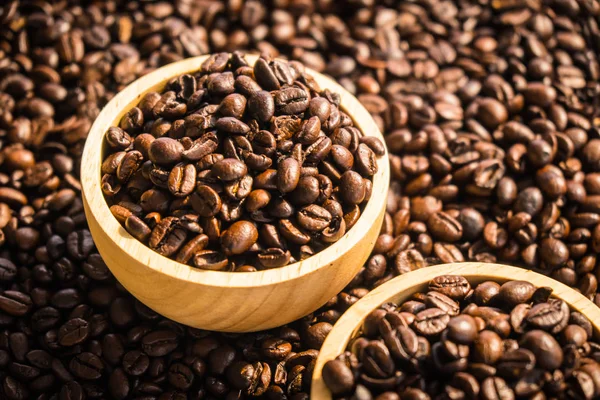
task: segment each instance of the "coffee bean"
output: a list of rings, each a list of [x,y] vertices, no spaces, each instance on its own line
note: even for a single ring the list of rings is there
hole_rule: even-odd
[[[145,373],[148,368],[150,364],[149,357],[145,354],[138,350],[133,350],[126,353],[123,357],[122,365],[125,372],[130,375],[135,376],[139,376]]]
[[[454,242],[458,240],[462,237],[462,232],[463,230],[461,224],[457,220],[446,213],[442,212],[438,212],[431,215],[428,220],[427,224],[430,231],[434,236],[444,241],[450,242]]]
[[[12,282],[17,275],[17,268],[14,263],[13,263],[8,259],[4,258],[0,258],[0,281],[5,282]]]
[[[332,393],[337,396],[348,393],[354,388],[354,377],[352,372],[341,360],[330,360],[323,366],[323,380]]]
[[[527,323],[542,329],[549,330],[561,322],[563,318],[562,310],[553,304],[544,302],[535,305],[527,312],[526,319]]]
[[[163,137],[153,140],[148,151],[149,160],[158,165],[162,165],[166,166],[174,164],[181,160],[184,149],[183,145],[179,142],[171,138]]]
[[[510,281],[505,283],[501,286],[499,291],[497,295],[499,300],[505,303],[509,306],[514,306],[520,303],[525,303],[529,301],[533,295],[535,291],[535,287],[531,283],[523,281]]]
[[[192,193],[196,184],[196,168],[190,164],[185,165],[176,165],[170,172],[168,180],[168,187],[170,192],[174,195],[180,197],[184,197]]]
[[[108,388],[112,396],[116,399],[126,399],[130,391],[130,384],[127,377],[124,372],[122,368],[116,368],[111,374],[109,378],[108,384]]]
[[[211,173],[217,178],[223,181],[233,181],[242,178],[247,172],[247,167],[240,161],[236,159],[230,158],[225,159],[221,160],[214,164],[211,169]]]
[[[102,375],[104,367],[100,358],[93,354],[88,352],[84,352],[71,359],[69,366],[69,370],[78,378],[88,380],[94,380],[99,379]]]
[[[340,193],[343,200],[347,203],[352,205],[356,204],[360,204],[364,200],[365,194],[365,186],[361,176],[357,173],[353,171],[347,171],[341,176],[340,183]]]
[[[87,338],[89,333],[89,326],[88,322],[80,318],[73,318],[60,327],[58,334],[58,339],[59,343],[63,346],[73,346],[80,343],[84,342]]]
[[[1,310],[9,315],[16,316],[22,316],[26,314],[31,310],[32,306],[32,301],[30,296],[24,293],[18,291],[6,290],[0,296],[0,310]]]
[[[221,245],[226,255],[242,254],[251,248],[258,239],[258,232],[254,224],[247,221],[238,221],[233,224],[225,231],[221,237]]]
[[[457,316],[450,319],[447,326],[447,330],[448,338],[453,341],[462,344],[469,344],[476,340],[478,336],[477,326],[475,320],[471,316],[467,315],[460,315],[462,316]]]
[[[563,361],[563,352],[558,343],[551,335],[546,332],[539,330],[533,330],[523,334],[520,345],[532,351],[536,358],[536,362],[539,367],[549,370],[559,368]]]
[[[279,163],[277,171],[277,186],[278,190],[282,193],[288,193],[293,191],[298,185],[300,177],[300,165],[296,159],[289,157]]]
[[[177,337],[174,332],[166,330],[160,330],[158,331],[154,331],[147,334],[143,337],[141,342],[143,351],[150,356],[155,357],[163,356],[168,354],[177,348]]]
[[[504,398],[509,399],[514,399],[515,396],[513,391],[506,383],[502,378],[498,377],[487,377],[483,382],[481,386],[481,391],[480,393],[483,399],[487,400]]]
[[[377,164],[375,153],[366,144],[362,143],[358,147],[356,154],[356,162],[357,170],[364,176],[372,176],[376,173],[378,169]]]
[[[331,222],[332,217],[330,213],[322,207],[321,207],[314,204],[304,207],[298,211],[297,216],[298,223],[300,226],[302,228],[309,231],[321,231],[328,227]]]
[[[147,240],[150,236],[151,230],[141,219],[134,215],[130,215],[125,221],[125,227],[129,233],[137,239],[141,241]]]
[[[457,275],[444,275],[435,278],[430,282],[429,289],[439,292],[457,301],[461,301],[469,294],[471,287],[468,281],[464,277]],[[479,288],[482,285],[478,285]]]
[[[202,269],[213,270],[221,270],[225,269],[228,265],[228,260],[225,255],[218,252],[214,250],[200,250],[194,255],[193,260],[195,266]]]
[[[436,335],[445,329],[451,317],[442,310],[438,308],[430,308],[420,312],[415,315],[415,320],[413,324],[415,330],[419,333],[426,336]]]
[[[305,111],[308,107],[309,98],[307,93],[303,89],[296,87],[287,87],[275,92],[274,99],[275,107],[277,114],[299,114]]]

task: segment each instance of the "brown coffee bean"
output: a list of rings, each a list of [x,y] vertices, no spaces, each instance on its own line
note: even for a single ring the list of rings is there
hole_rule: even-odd
[[[322,207],[321,207],[314,204],[304,207],[298,211],[297,216],[297,220],[300,227],[306,230],[311,231],[322,231],[330,225],[332,218],[331,214],[327,210]]]
[[[83,342],[87,339],[89,332],[88,322],[82,319],[78,318],[73,318],[60,327],[58,334],[58,342],[63,346],[73,346]]]
[[[180,197],[186,196],[192,193],[196,184],[196,168],[191,164],[181,165],[183,164],[178,164],[170,172],[168,180],[168,187],[170,192],[174,195]]]
[[[277,186],[278,190],[282,193],[288,193],[292,191],[297,187],[300,177],[300,165],[296,159],[289,157],[280,162],[277,168]]]
[[[450,320],[450,316],[440,309],[438,308],[429,308],[418,313],[413,323],[413,327],[420,335],[429,336],[436,335],[446,329],[447,325]]]
[[[228,228],[221,236],[221,245],[226,255],[242,254],[250,249],[258,239],[258,232],[255,226],[251,222],[245,221],[237,221]]]
[[[148,154],[150,161],[158,165],[162,165],[166,166],[174,164],[181,160],[184,149],[183,145],[178,141],[174,139],[166,137],[161,137],[151,142]]]
[[[157,224],[152,231],[148,243],[150,248],[165,256],[169,256],[175,253],[183,244],[187,235],[185,230],[180,227],[178,218],[174,217],[166,217]]]
[[[539,330],[533,330],[524,334],[524,335],[520,343],[523,347],[532,351],[536,358],[537,364],[542,368],[549,370],[553,370],[559,367],[563,361],[563,352],[558,343],[551,335],[546,332]]]
[[[142,242],[145,242],[149,238],[151,233],[151,229],[138,217],[134,215],[129,215],[125,220],[125,226],[128,232],[137,239]]]
[[[247,168],[245,164],[240,161],[236,159],[231,158],[227,158],[217,162],[212,166],[211,170],[211,174],[218,179],[226,182],[235,180],[240,179],[247,173]]]
[[[435,278],[430,281],[429,288],[431,290],[439,292],[447,296],[456,301],[461,301],[468,295],[471,290],[471,287],[467,279],[458,275],[444,275]],[[479,288],[482,285],[478,285]]]
[[[514,306],[520,303],[526,303],[530,300],[533,295],[535,291],[535,287],[531,283],[524,281],[510,281],[501,285],[500,289],[497,295],[498,299],[503,302],[509,306]]]
[[[340,180],[340,193],[342,197],[343,201],[351,205],[360,204],[364,200],[365,192],[365,186],[361,176],[357,173],[353,171],[345,171]]]
[[[367,177],[372,176],[376,173],[378,169],[377,164],[375,153],[366,144],[362,143],[358,146],[358,148],[356,152],[355,159],[357,169],[362,175]]]
[[[434,236],[444,241],[450,242],[454,242],[458,240],[462,237],[462,225],[454,218],[444,212],[437,212],[430,216],[427,223],[429,230],[432,234]]]
[[[220,210],[222,206],[222,202],[217,192],[209,186],[205,185],[200,185],[190,197],[190,202],[194,210],[202,217],[210,217],[216,215]]]

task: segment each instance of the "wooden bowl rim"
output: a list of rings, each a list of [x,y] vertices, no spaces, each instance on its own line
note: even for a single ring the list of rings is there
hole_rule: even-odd
[[[597,337],[600,333],[600,308],[580,293],[568,286],[551,278],[531,270],[495,263],[464,262],[438,265],[419,269],[397,277],[376,288],[349,308],[336,323],[321,347],[314,369],[311,388],[311,399],[318,400],[328,400],[332,397],[322,378],[322,370],[325,363],[335,358],[345,350],[349,342],[357,333],[368,314],[382,304],[390,301],[394,301],[403,294],[411,294],[415,291],[414,287],[425,285],[432,279],[441,275],[463,275],[471,282],[475,281],[492,280],[499,282],[514,280],[529,281],[537,287],[551,287],[553,291],[552,296],[559,298],[567,303],[572,310],[580,312],[588,318],[593,326]]]
[[[91,216],[96,219],[105,236],[123,251],[127,251],[150,268],[178,280],[216,287],[258,287],[274,285],[313,273],[324,267],[333,265],[338,258],[362,239],[368,228],[376,218],[381,209],[385,207],[390,174],[387,147],[384,155],[377,159],[378,171],[373,177],[373,194],[379,194],[370,198],[357,222],[341,239],[324,250],[309,258],[283,267],[253,272],[230,272],[202,270],[172,260],[155,252],[130,235],[118,222],[111,212],[101,190],[100,184],[102,157],[104,135],[108,128],[117,124],[126,111],[137,104],[148,91],[160,89],[172,78],[181,74],[198,71],[202,62],[211,55],[204,55],[171,63],[137,79],[116,95],[100,112],[89,132],[82,157],[81,170],[81,179],[83,199],[87,203]],[[365,136],[376,136],[385,144],[383,137],[371,115],[358,100],[335,81],[307,67],[306,72],[313,77],[322,90],[327,89],[340,94],[341,100],[340,106],[353,120],[355,124]],[[252,66],[260,56],[253,54],[245,54],[246,59]]]

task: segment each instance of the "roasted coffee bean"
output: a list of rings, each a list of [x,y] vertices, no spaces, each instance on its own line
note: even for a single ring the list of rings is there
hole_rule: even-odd
[[[354,387],[355,383],[354,375],[350,368],[346,364],[340,360],[333,360],[326,363],[323,369],[323,380],[332,393],[337,396],[341,396],[351,392]]]
[[[248,108],[249,112],[253,115],[259,120],[265,122],[270,120],[273,116],[275,112],[275,105],[274,100],[270,92],[259,90],[251,93],[246,93],[250,95],[248,102]]]
[[[228,265],[228,260],[225,255],[213,250],[201,250],[196,253],[193,258],[194,265],[199,268],[203,269],[214,270],[221,270],[225,269]]]
[[[141,219],[134,215],[131,215],[125,219],[125,227],[129,233],[137,239],[141,241],[146,241],[150,236],[152,231]]]
[[[16,316],[22,316],[26,314],[31,310],[32,306],[32,301],[30,296],[25,293],[17,291],[9,290],[5,290],[0,296],[0,310],[1,310],[9,315]]]
[[[214,164],[211,169],[211,174],[216,178],[226,182],[235,180],[240,179],[247,173],[247,168],[245,164],[240,161],[236,159],[230,158],[226,158],[219,161]]]
[[[359,204],[363,202],[366,193],[365,188],[364,182],[359,174],[353,171],[347,171],[340,177],[340,195],[342,196],[342,200],[351,205]]]
[[[89,332],[89,326],[88,322],[80,318],[73,318],[60,327],[58,334],[58,339],[59,343],[63,346],[73,346],[83,342],[87,339]]]
[[[469,294],[471,287],[467,279],[458,275],[445,275],[434,278],[430,283],[429,289],[435,291],[439,292],[457,301],[462,301]]]
[[[256,242],[258,238],[258,232],[255,226],[251,222],[245,221],[238,221],[231,225],[221,236],[221,245],[226,255],[242,254],[250,249]]]
[[[501,286],[497,295],[499,300],[506,304],[508,306],[514,306],[521,303],[525,303],[529,301],[533,295],[536,289],[531,283],[524,281],[509,281]]]
[[[184,229],[180,226],[179,219],[175,217],[167,217],[158,222],[150,234],[149,243],[150,248],[165,256],[169,256],[175,253],[183,244],[187,235]]]
[[[302,228],[309,231],[321,231],[328,227],[331,222],[332,218],[331,214],[326,210],[322,207],[313,204],[308,206],[304,207],[298,211],[297,216],[298,223],[300,226]]]
[[[150,356],[155,357],[163,356],[173,351],[177,346],[177,337],[174,332],[166,330],[162,330],[158,331],[154,331],[147,334],[143,337],[141,342],[143,351]]]
[[[176,165],[170,172],[168,180],[168,190],[174,195],[180,197],[184,197],[192,193],[196,184],[196,169],[193,165],[189,164],[185,165]]]
[[[470,315],[460,315],[450,319],[447,326],[447,334],[449,339],[457,343],[464,344],[470,344],[478,338],[478,329],[475,321]]]
[[[149,160],[158,165],[162,165],[166,166],[174,164],[181,160],[184,149],[183,145],[178,141],[174,139],[166,137],[162,137],[152,141],[148,151]]]
[[[277,186],[278,190],[282,193],[288,193],[292,191],[297,187],[300,177],[300,164],[294,157],[289,157],[282,161],[278,164],[277,173]]]
[[[124,354],[122,362],[123,368],[126,373],[133,376],[139,376],[145,373],[148,368],[150,364],[149,357],[145,354],[138,350],[133,350]]]
[[[454,242],[459,240],[462,236],[463,229],[460,223],[454,218],[444,212],[438,212],[431,215],[428,220],[427,223],[429,230],[434,237],[447,242]]]
[[[414,329],[419,333],[426,336],[437,335],[445,329],[451,317],[442,310],[438,308],[430,308],[425,310],[424,310],[415,315],[415,319],[413,323]]]
[[[92,353],[84,352],[72,358],[69,364],[69,370],[78,378],[88,380],[94,380],[98,379],[102,376],[104,368],[101,359]]]
[[[552,370],[560,367],[563,361],[563,351],[558,343],[549,333],[539,330],[532,330],[524,334],[521,340],[520,345],[532,351],[536,358],[536,362],[538,366],[547,370]]]

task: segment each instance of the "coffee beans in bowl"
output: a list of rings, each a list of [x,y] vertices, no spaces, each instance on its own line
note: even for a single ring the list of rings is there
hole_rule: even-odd
[[[243,332],[274,328],[298,319],[316,310],[347,286],[366,261],[375,244],[385,214],[390,172],[386,149],[377,124],[360,101],[332,79],[300,65],[250,54],[216,53],[173,62],[136,80],[111,99],[94,123],[87,138],[81,164],[83,204],[91,235],[107,266],[121,284],[145,305],[173,320],[196,328],[232,332]]]
[[[339,240],[356,222],[371,194],[373,176],[377,171],[377,158],[386,152],[383,144],[377,137],[364,137],[349,115],[340,108],[340,95],[322,89],[300,63],[259,58],[252,68],[241,53],[218,53],[207,58],[195,73],[186,73],[173,78],[161,93],[152,91],[145,94],[137,106],[127,110],[117,126],[110,127],[105,135],[106,150],[102,165],[102,190],[112,213],[131,235],[160,254],[182,263],[208,270],[247,272],[280,267],[309,257]]]
[[[351,340],[345,352],[323,366],[322,379],[335,398],[369,399],[494,399],[594,399],[600,397],[600,344],[594,340],[594,325],[584,314],[571,308],[567,302],[555,296],[551,287],[537,287],[527,280],[510,280],[500,284],[495,280],[484,280],[473,284],[462,275],[439,275],[429,281],[424,290],[418,290],[403,301],[384,303],[366,316],[358,333]]]

